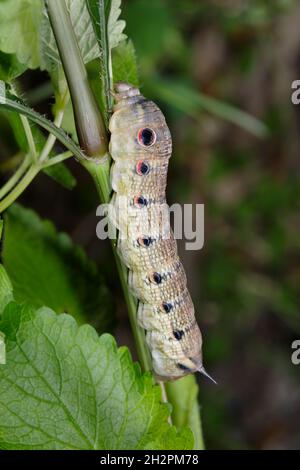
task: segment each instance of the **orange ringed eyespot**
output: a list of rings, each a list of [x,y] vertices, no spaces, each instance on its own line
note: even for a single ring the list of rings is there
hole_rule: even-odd
[[[148,162],[146,161],[140,160],[136,165],[136,173],[140,175],[141,176],[149,174],[150,170],[150,166]]]

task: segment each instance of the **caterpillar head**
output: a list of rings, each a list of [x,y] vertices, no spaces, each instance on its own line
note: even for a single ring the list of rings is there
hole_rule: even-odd
[[[151,158],[168,160],[171,155],[172,147],[171,135],[163,114],[156,104],[148,100],[140,93],[139,89],[129,84],[122,82],[115,84],[115,91],[114,95],[115,101],[114,112],[110,120],[109,127],[111,133],[110,152],[114,159],[134,159],[137,163]]]

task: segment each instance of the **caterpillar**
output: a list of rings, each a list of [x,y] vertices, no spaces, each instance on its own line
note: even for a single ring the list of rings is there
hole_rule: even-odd
[[[114,209],[112,219],[119,232],[117,251],[120,257],[129,269],[128,282],[133,293],[139,300],[137,316],[139,324],[146,330],[146,340],[152,357],[153,371],[160,381],[173,380],[198,371],[212,379],[204,369],[202,361],[202,336],[194,315],[194,306],[188,290],[185,272],[177,253],[177,244],[173,234],[169,227],[169,217],[164,213],[160,214],[158,209],[166,203],[166,190],[168,163],[172,150],[171,135],[163,114],[155,103],[146,99],[137,88],[120,81],[115,87],[115,104],[109,124],[110,137],[110,151],[113,161],[111,172],[111,182],[114,193],[111,202]]]

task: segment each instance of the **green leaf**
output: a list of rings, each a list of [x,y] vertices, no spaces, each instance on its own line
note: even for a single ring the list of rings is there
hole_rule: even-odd
[[[71,172],[64,163],[59,163],[45,168],[44,167],[43,172],[67,189],[73,189],[76,185],[77,182],[75,178]]]
[[[32,69],[37,68],[40,64],[40,37],[39,30],[42,17],[43,3],[39,0],[2,0],[0,4],[0,51],[10,54],[16,54],[17,59],[21,64],[25,64]]]
[[[0,264],[0,317],[4,310],[7,305],[13,300],[13,290],[12,285],[8,276],[2,264]],[[5,336],[0,330],[0,364],[5,364],[6,360],[6,351],[5,340]],[[0,237],[1,239],[1,234]]]
[[[125,27],[125,22],[119,19],[121,11],[121,0],[85,0],[90,14],[101,53],[101,74],[103,86],[103,95],[106,108],[104,112],[108,113],[112,108],[112,97],[110,92],[113,88],[113,76],[111,51],[127,38],[123,31]]]
[[[35,123],[54,135],[58,140],[80,160],[84,160],[88,158],[85,155],[70,137],[61,129],[56,126],[50,121],[35,111],[25,105],[15,96],[10,93],[3,81],[0,81],[0,108],[10,111],[14,111],[27,117]]]
[[[81,321],[87,317],[94,322],[102,332],[111,330],[114,320],[112,299],[105,285],[101,276],[93,263],[89,261],[82,249],[74,245],[66,234],[57,232],[51,222],[42,220],[32,211],[15,204],[5,214],[5,231],[2,256],[4,265],[13,285],[15,300],[20,302],[27,301],[37,307],[46,305],[59,313],[63,311],[70,313]]]
[[[118,46],[119,43],[126,39],[126,35],[123,32],[125,28],[126,24],[124,20],[119,19],[121,12],[121,0],[109,0],[110,6],[109,14],[108,19],[108,32],[109,44],[110,50]]]
[[[180,429],[188,426],[192,429],[195,441],[195,450],[202,450],[204,446],[201,423],[199,406],[197,397],[199,390],[194,375],[189,375],[177,381],[166,383],[166,388],[168,399],[171,404],[173,409],[172,414],[172,421],[175,426]]]
[[[242,128],[260,138],[266,138],[269,134],[269,129],[265,124],[253,116],[226,103],[198,92],[188,85],[170,80],[165,80],[158,78],[152,78],[146,85],[147,89],[150,90],[151,94],[164,101],[183,112],[193,117],[198,117],[201,110],[206,111],[220,118],[228,121]]]
[[[192,434],[187,430],[177,432],[168,423],[168,406],[160,404],[161,396],[160,388],[153,384],[153,380],[148,374],[142,375],[138,366],[133,364],[127,348],[117,349],[114,339],[109,335],[98,336],[92,327],[85,325],[79,328],[73,318],[68,315],[55,315],[51,310],[44,308],[37,311],[26,305],[20,306],[12,302],[7,307],[0,323],[0,328],[6,336],[7,348],[7,365],[0,365],[0,448],[5,449],[123,449],[144,449],[161,448],[161,442],[166,448],[191,449],[193,445]]]
[[[91,23],[89,14],[87,10],[85,0],[66,0],[66,4],[70,15],[71,20],[84,63],[87,63],[99,57],[100,53],[96,37]],[[61,64],[60,57],[57,48],[56,43],[50,24],[48,17],[45,10],[41,28],[42,58],[42,66],[48,70],[50,70]]]
[[[5,80],[3,81],[9,82],[16,78],[23,73],[26,69],[26,65],[20,63],[14,54],[6,54],[2,52],[0,52],[0,80]]]
[[[7,304],[13,300],[13,288],[11,282],[5,269],[3,265],[1,263],[0,266],[0,316]]]
[[[191,434],[191,430],[187,428],[182,429],[178,432],[174,426],[169,429],[169,431],[164,433],[162,436],[158,436],[156,440],[151,442],[147,444],[145,448],[151,450],[189,450],[193,449],[192,444],[193,439]]]
[[[38,68],[51,70],[59,65],[60,61],[54,37],[52,33],[48,17],[44,8],[44,2],[41,0],[2,0],[0,6],[0,50],[5,53],[15,54],[19,62],[32,69]],[[97,42],[85,4],[85,0],[66,0],[75,32],[83,58],[86,63],[99,56],[99,50]]]
[[[113,51],[112,56],[113,76],[115,82],[124,81],[131,84],[135,86],[139,86],[138,72],[137,61],[135,50],[133,43],[129,40],[130,41],[124,41],[116,47]]]

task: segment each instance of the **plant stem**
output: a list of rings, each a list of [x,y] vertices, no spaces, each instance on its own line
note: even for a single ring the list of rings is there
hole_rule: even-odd
[[[4,184],[0,190],[0,199],[3,199],[6,195],[18,182],[25,172],[29,166],[30,162],[30,158],[27,154],[19,167],[16,171],[5,184]]]
[[[204,444],[201,421],[200,411],[198,401],[198,386],[194,375],[189,375],[173,382],[166,382],[166,388],[167,394],[170,402],[173,406],[172,413],[173,424],[178,428],[189,426],[193,432],[195,441],[194,446],[194,450],[202,450],[205,448]]]
[[[37,153],[36,148],[31,129],[29,122],[26,116],[20,115],[21,122],[22,122],[25,133],[27,140],[29,148],[29,151],[32,158],[35,162],[37,159]]]
[[[61,101],[60,106],[56,113],[55,120],[54,118],[54,123],[57,127],[61,126],[64,114],[65,108],[68,102],[69,98],[69,94],[68,89],[63,96]],[[48,157],[55,143],[56,139],[54,135],[50,133],[39,157],[39,162],[44,162]]]
[[[46,168],[54,165],[58,163],[60,163],[73,156],[73,153],[69,151],[67,151],[49,159],[45,162],[43,163],[42,168]]]
[[[31,182],[38,173],[40,171],[40,167],[38,165],[34,165],[29,168],[29,169],[25,175],[15,187],[0,203],[0,213],[1,213],[9,207],[23,192]]]
[[[57,44],[71,95],[78,138],[81,146],[89,156],[100,158],[107,154],[107,137],[104,123],[99,109],[88,82],[87,74],[75,35],[67,9],[66,5],[64,0],[45,0],[52,28]]]

